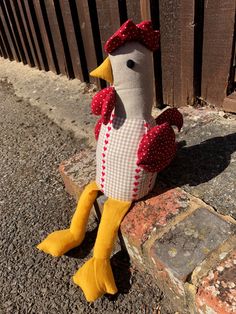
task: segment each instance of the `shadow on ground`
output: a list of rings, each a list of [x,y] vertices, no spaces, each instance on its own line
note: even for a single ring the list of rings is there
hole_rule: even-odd
[[[87,257],[90,253],[91,252],[94,245],[97,233],[98,227],[97,227],[91,231],[87,231],[85,235],[85,238],[81,245],[71,250],[65,254],[67,256],[73,258],[83,259]]]
[[[207,182],[219,175],[229,166],[231,160],[231,156],[236,150],[236,132],[225,136],[212,138],[202,142],[201,144],[180,148],[175,159],[168,168],[158,175],[158,181],[160,178],[171,187],[180,187],[185,185],[194,186]]]

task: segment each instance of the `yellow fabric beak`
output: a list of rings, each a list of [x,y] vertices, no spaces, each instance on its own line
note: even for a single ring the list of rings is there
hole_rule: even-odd
[[[113,82],[113,76],[111,64],[109,57],[107,57],[100,66],[99,66],[91,72],[90,73],[91,76],[103,79],[107,81],[112,84]]]

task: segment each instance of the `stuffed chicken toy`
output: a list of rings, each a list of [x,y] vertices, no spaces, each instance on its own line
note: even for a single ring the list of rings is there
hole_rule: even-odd
[[[175,133],[171,126],[176,126],[180,130],[183,123],[182,114],[176,109],[167,109],[155,119],[151,115],[154,96],[154,81],[152,52],[159,48],[159,32],[153,29],[150,21],[144,21],[136,25],[129,19],[108,40],[104,46],[108,56],[101,66],[94,70],[90,75],[107,80],[111,85],[97,93],[93,98],[91,106],[92,112],[100,117],[95,128],[95,135],[97,140],[96,161],[96,180],[87,185],[81,195],[69,229],[52,232],[37,248],[53,256],[60,256],[71,249],[80,245],[84,238],[90,211],[97,197],[99,191],[103,192],[107,197],[104,207],[93,252],[93,257],[84,264],[73,276],[73,282],[81,287],[88,301],[93,301],[106,293],[115,294],[117,290],[110,263],[110,257],[120,224],[132,203],[146,196],[153,188],[157,173],[164,169],[174,158],[176,151]]]

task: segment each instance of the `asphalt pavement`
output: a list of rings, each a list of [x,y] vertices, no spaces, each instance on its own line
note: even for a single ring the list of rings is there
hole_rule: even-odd
[[[112,259],[112,263],[119,292],[116,296],[105,296],[93,303],[87,303],[79,287],[73,284],[71,277],[77,270],[90,256],[96,234],[97,220],[91,217],[86,238],[83,245],[64,257],[54,258],[39,251],[35,247],[48,233],[68,226],[76,204],[72,198],[64,191],[64,187],[58,172],[58,167],[61,162],[80,150],[87,143],[83,137],[75,139],[72,133],[64,130],[54,123],[37,108],[31,106],[29,102],[15,95],[13,87],[5,82],[0,82],[0,215],[1,219],[0,238],[0,314],[40,313],[44,314],[97,313],[135,313],[165,314],[170,313],[164,305],[163,296],[150,277],[142,274],[129,264],[128,256],[123,252],[117,252]]]

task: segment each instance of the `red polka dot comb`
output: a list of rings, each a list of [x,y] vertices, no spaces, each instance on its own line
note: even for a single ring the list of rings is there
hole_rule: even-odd
[[[138,41],[148,48],[149,50],[154,51],[159,48],[159,40],[160,34],[158,30],[153,30],[151,21],[144,21],[139,24],[134,24],[132,20],[127,20],[107,41],[104,47],[105,51],[109,54],[121,46],[125,43],[129,41]]]

